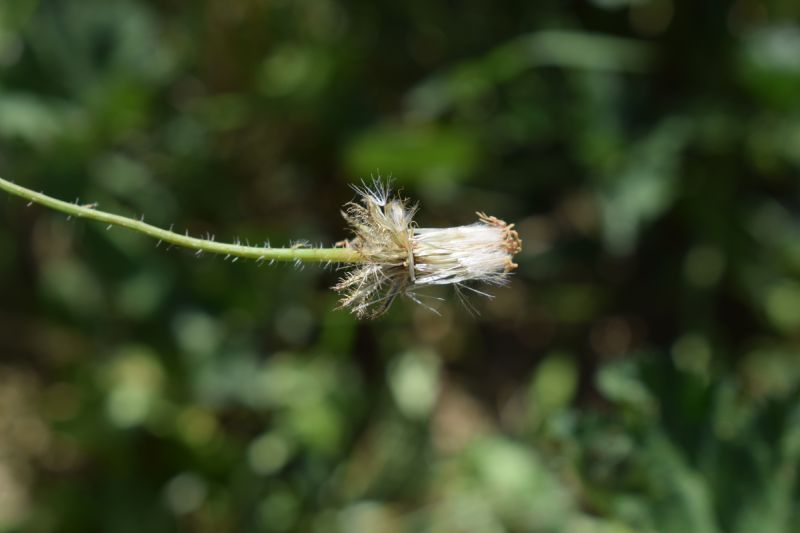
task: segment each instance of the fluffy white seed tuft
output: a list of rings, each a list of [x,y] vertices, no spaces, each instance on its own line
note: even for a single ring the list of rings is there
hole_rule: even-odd
[[[391,197],[388,186],[377,182],[371,187],[356,188],[361,200],[347,204],[343,215],[354,233],[354,238],[338,244],[358,250],[364,262],[348,272],[334,288],[341,293],[341,305],[355,313],[360,318],[374,318],[383,315],[398,295],[404,295],[419,303],[414,291],[423,286],[451,284],[461,287],[470,282],[481,282],[500,286],[507,282],[508,275],[516,266],[512,257],[521,250],[521,241],[513,225],[479,212],[479,221],[471,225],[448,228],[417,228],[413,220],[416,208],[400,197]]]

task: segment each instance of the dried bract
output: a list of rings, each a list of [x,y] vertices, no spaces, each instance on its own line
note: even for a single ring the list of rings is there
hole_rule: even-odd
[[[471,225],[448,228],[417,228],[413,220],[416,208],[400,197],[391,197],[388,186],[376,182],[372,188],[365,187],[357,189],[360,199],[347,205],[343,215],[355,234],[354,238],[342,244],[359,252],[363,262],[348,272],[334,288],[342,294],[341,304],[361,318],[374,318],[383,314],[398,295],[404,295],[421,304],[414,292],[422,286],[452,284],[458,288],[474,281],[497,285],[506,284],[509,272],[517,267],[512,257],[521,250],[521,241],[513,225],[479,212],[479,221]]]

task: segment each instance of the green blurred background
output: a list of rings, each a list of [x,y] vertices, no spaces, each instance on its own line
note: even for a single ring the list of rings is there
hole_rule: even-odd
[[[0,5],[0,176],[67,200],[99,203],[101,208],[224,240],[331,243],[348,236],[338,210],[354,195],[347,185],[373,175],[391,176],[406,195],[421,201],[420,225],[447,226],[472,222],[477,209],[517,223],[526,245],[510,287],[492,290],[495,299],[472,298],[481,315],[473,318],[448,290],[438,316],[402,300],[380,321],[360,322],[336,307],[332,269],[255,265],[160,248],[144,237],[53,213],[4,195],[0,199],[0,531],[63,532],[195,531],[200,532],[800,532],[800,30],[800,4],[793,0],[394,1],[322,0],[1,0]]]

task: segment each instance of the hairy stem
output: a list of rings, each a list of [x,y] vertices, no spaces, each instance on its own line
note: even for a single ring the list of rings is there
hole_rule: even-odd
[[[0,189],[14,195],[75,217],[85,218],[112,225],[124,227],[159,240],[165,243],[198,251],[266,261],[293,261],[310,262],[359,263],[363,261],[359,253],[349,248],[304,248],[300,247],[280,248],[249,246],[238,244],[221,243],[180,234],[151,225],[141,221],[97,210],[91,205],[81,205],[65,202],[31,190],[0,178]]]

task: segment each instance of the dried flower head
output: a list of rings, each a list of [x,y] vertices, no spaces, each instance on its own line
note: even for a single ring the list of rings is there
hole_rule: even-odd
[[[342,294],[341,304],[361,318],[373,318],[383,314],[398,295],[404,295],[421,304],[414,291],[423,286],[448,284],[486,294],[466,285],[473,280],[499,286],[507,283],[508,273],[517,267],[512,257],[521,250],[521,240],[511,224],[479,212],[479,220],[471,225],[448,228],[418,228],[412,219],[418,208],[401,197],[392,197],[388,185],[376,181],[372,187],[356,188],[360,201],[348,203],[343,215],[355,234],[354,238],[341,244],[359,252],[363,262],[348,272],[334,288]]]

